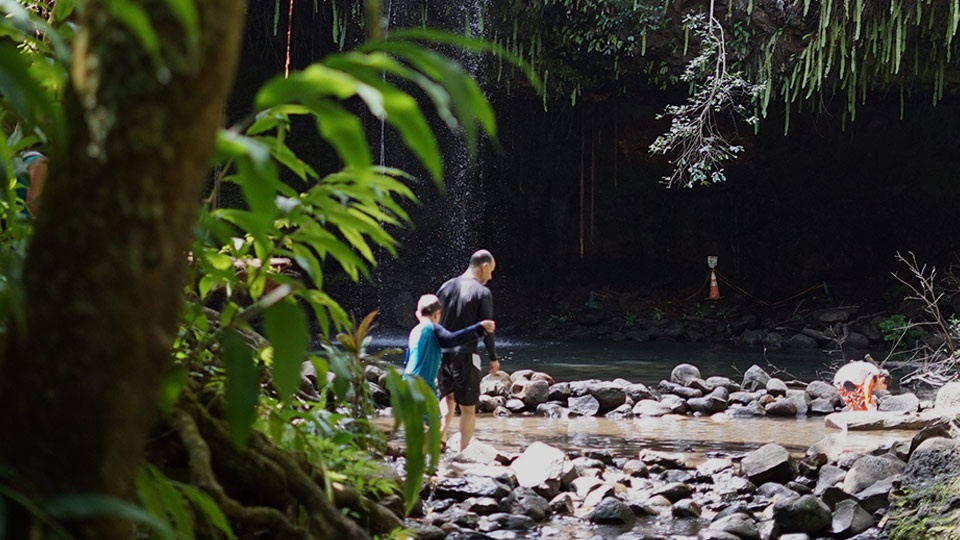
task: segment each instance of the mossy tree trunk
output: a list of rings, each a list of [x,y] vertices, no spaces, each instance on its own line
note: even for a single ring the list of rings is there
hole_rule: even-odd
[[[170,362],[170,350],[182,304],[187,255],[197,215],[198,202],[213,149],[222,106],[233,80],[246,3],[240,0],[196,0],[199,17],[199,45],[191,50],[183,25],[172,15],[165,0],[136,0],[148,15],[160,41],[160,60],[146,54],[139,40],[113,14],[106,0],[85,1],[64,107],[68,124],[68,141],[51,156],[50,177],[25,269],[25,323],[13,328],[0,367],[0,461],[14,473],[14,486],[32,496],[97,493],[129,499],[143,455],[146,439],[156,417],[159,387]],[[80,523],[70,529],[80,538],[119,538],[132,536],[132,528],[121,520],[105,519]]]

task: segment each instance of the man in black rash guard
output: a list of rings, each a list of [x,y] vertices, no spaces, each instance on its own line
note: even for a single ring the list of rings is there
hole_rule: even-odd
[[[442,421],[442,437],[445,442],[448,428],[454,412],[455,402],[461,409],[460,429],[460,451],[468,446],[474,432],[476,408],[480,393],[481,367],[480,357],[477,353],[478,340],[474,339],[449,352],[443,354],[438,380]],[[492,254],[486,250],[479,250],[472,255],[469,266],[463,274],[451,279],[442,285],[437,293],[442,306],[441,324],[450,331],[456,331],[486,319],[493,319],[492,293],[485,285],[492,277],[496,264]],[[490,362],[490,373],[494,375],[499,369],[499,361],[496,356],[493,332],[484,335],[485,346]]]

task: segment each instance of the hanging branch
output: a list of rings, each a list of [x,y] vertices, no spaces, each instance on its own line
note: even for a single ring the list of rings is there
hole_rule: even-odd
[[[717,118],[721,112],[727,112],[734,120],[741,119],[751,125],[756,125],[759,119],[746,108],[763,92],[763,85],[754,85],[742,78],[740,74],[728,72],[724,33],[722,27],[713,15],[714,1],[711,0],[709,18],[702,14],[688,15],[684,18],[684,26],[695,33],[701,40],[701,52],[688,63],[681,79],[697,89],[684,105],[669,105],[658,119],[667,116],[672,117],[670,130],[656,139],[649,149],[652,154],[677,154],[671,162],[675,166],[672,174],[663,178],[667,187],[705,185],[726,180],[723,163],[734,158],[743,150],[720,131]]]

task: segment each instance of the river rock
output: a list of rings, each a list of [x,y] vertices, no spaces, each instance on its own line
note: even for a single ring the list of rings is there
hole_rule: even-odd
[[[469,498],[461,504],[461,508],[466,511],[474,513],[480,516],[485,516],[493,514],[499,511],[500,504],[498,500],[490,497],[478,497],[476,498]]]
[[[878,403],[878,410],[885,412],[918,412],[920,408],[920,400],[914,393],[905,393],[897,395],[890,395]]]
[[[551,401],[566,402],[568,398],[572,396],[572,390],[569,382],[561,382],[550,386],[548,393],[548,400]]]
[[[808,414],[821,415],[827,415],[836,411],[837,403],[828,398],[820,397],[815,399],[814,399],[809,403]]]
[[[759,540],[760,536],[756,521],[751,515],[741,512],[738,512],[716,518],[708,527],[709,530],[720,531],[732,534],[738,539],[749,540]]]
[[[626,399],[626,394],[623,387],[611,382],[604,382],[589,385],[587,389],[590,395],[596,399],[599,405],[599,411],[595,414],[604,414],[617,408],[625,403]]]
[[[510,464],[510,468],[516,476],[518,485],[524,487],[535,487],[549,480],[555,480],[559,483],[564,474],[564,465],[567,460],[566,456],[561,450],[541,442],[537,441],[528,446],[521,455]]]
[[[693,491],[690,485],[682,482],[671,482],[660,487],[652,492],[652,495],[661,495],[665,497],[673,503],[690,497]]]
[[[728,401],[731,403],[735,403],[745,405],[755,401],[761,396],[761,392],[754,391],[752,392],[737,391],[729,393]]]
[[[685,363],[681,363],[674,367],[670,376],[670,382],[683,386],[686,386],[691,380],[701,378],[700,370],[695,366]]]
[[[797,467],[794,460],[786,449],[774,443],[769,443],[746,455],[741,462],[741,471],[754,485],[760,485],[766,482],[786,483],[794,478],[797,472]]]
[[[528,516],[503,513],[496,513],[485,518],[477,528],[482,531],[487,532],[499,530],[516,531],[529,531],[534,530],[537,526],[535,521]]]
[[[935,400],[935,408],[944,409],[956,408],[960,407],[960,382],[956,381],[945,383],[937,392]]]
[[[613,524],[620,525],[633,523],[635,519],[634,513],[627,504],[613,497],[609,497],[600,501],[596,506],[586,517],[591,522],[599,524]]]
[[[775,397],[781,397],[786,395],[788,388],[785,382],[778,378],[770,378],[765,385],[765,389],[768,394]]]
[[[833,517],[829,507],[813,495],[805,495],[789,499],[779,499],[774,502],[773,514],[779,528],[783,533],[803,533],[815,535],[824,531],[830,527]]]
[[[741,390],[741,386],[727,377],[717,376],[711,376],[706,379],[706,383],[714,388],[722,387],[726,389],[728,393],[740,391]]]
[[[623,387],[626,397],[634,403],[638,402],[645,399],[659,399],[659,395],[654,392],[644,384],[640,383],[633,383]]]
[[[504,407],[507,401],[506,397],[501,395],[493,396],[485,394],[481,394],[478,399],[477,408],[477,412],[489,413],[494,411],[499,407]]]
[[[552,513],[560,515],[572,515],[575,510],[575,502],[573,494],[569,492],[563,492],[556,495],[549,503]]]
[[[834,465],[827,464],[820,468],[816,486],[813,492],[816,496],[821,496],[828,488],[837,486],[843,480],[847,472],[843,469]]]
[[[864,510],[871,514],[875,513],[877,510],[888,507],[890,493],[894,488],[894,484],[899,481],[899,476],[885,478],[878,481],[861,491],[854,494],[860,505]]]
[[[541,404],[548,401],[550,384],[545,380],[537,380],[531,379],[522,381],[515,381],[511,388],[511,392],[514,398],[522,401],[527,408],[532,410]]]
[[[873,517],[867,512],[854,500],[846,500],[838,503],[833,513],[831,528],[831,533],[839,537],[845,538],[859,534],[867,530],[875,524]]]
[[[520,369],[513,372],[510,376],[511,384],[520,381],[526,380],[530,380],[535,372],[531,369]]]
[[[727,412],[732,418],[746,418],[758,416],[766,416],[766,411],[764,407],[760,405],[758,401],[753,401],[748,404],[741,407],[730,408]]]
[[[906,466],[903,462],[888,453],[882,456],[863,456],[854,463],[843,480],[843,490],[852,494],[863,490],[871,486],[880,480],[900,475]]]
[[[581,416],[595,416],[600,410],[600,404],[598,400],[591,395],[587,394],[587,395],[568,397],[568,407],[571,413]]]
[[[754,364],[745,371],[741,385],[742,390],[750,392],[760,389],[765,389],[767,383],[771,378],[769,374],[760,367]]]
[[[669,408],[672,414],[683,415],[686,413],[686,400],[674,394],[667,394],[669,395],[664,395],[660,401],[661,404]]]
[[[798,412],[797,404],[793,401],[789,399],[778,399],[764,406],[765,413],[771,416],[786,417],[796,416]]]
[[[522,412],[527,409],[527,405],[523,400],[515,398],[511,398],[506,401],[504,406],[509,412],[514,414]]]
[[[814,349],[818,347],[817,341],[813,338],[802,333],[798,333],[790,336],[784,343],[784,348],[795,349]]]
[[[504,371],[498,371],[497,373],[484,376],[481,380],[480,389],[481,394],[493,396],[509,396],[512,384],[511,375]]]
[[[541,416],[547,418],[567,418],[571,412],[565,407],[556,403],[545,403],[537,406],[535,413],[537,416]]]
[[[904,489],[918,490],[927,489],[935,485],[945,483],[953,479],[960,468],[960,439],[931,438],[923,442],[913,451],[901,477],[901,484]]]
[[[683,518],[691,517],[698,518],[701,516],[702,512],[701,506],[694,500],[690,498],[686,498],[675,502],[671,509],[671,512],[674,517]]]
[[[471,497],[493,497],[499,499],[508,495],[511,491],[507,486],[491,478],[476,476],[466,476],[457,478],[448,477],[439,479],[434,490],[435,496],[439,498],[448,498],[463,501]]]
[[[727,401],[714,397],[712,394],[706,397],[696,398],[691,398],[687,400],[687,407],[690,411],[704,415],[711,415],[718,412],[724,411],[727,407]]]
[[[499,505],[499,510],[512,514],[518,514],[528,516],[536,522],[544,521],[551,513],[551,508],[549,502],[538,494],[533,489],[521,486],[512,491]]]
[[[633,406],[632,411],[635,416],[660,417],[673,413],[673,409],[668,405],[656,400],[645,399],[639,401]]]
[[[834,386],[826,382],[817,380],[818,381],[812,381],[808,383],[805,389],[806,393],[813,399],[822,398],[839,399],[839,392]]]

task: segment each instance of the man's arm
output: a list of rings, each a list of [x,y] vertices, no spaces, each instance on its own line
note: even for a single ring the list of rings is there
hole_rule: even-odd
[[[499,361],[496,355],[494,332],[484,334],[483,338],[488,357],[491,363],[491,374],[499,370]],[[493,319],[493,308],[492,295],[488,291],[481,299],[479,314],[479,320]]]
[[[441,348],[447,349],[455,347],[479,338],[484,334],[484,330],[479,322],[463,329],[452,332],[448,330],[439,324],[433,324],[434,331]]]

